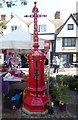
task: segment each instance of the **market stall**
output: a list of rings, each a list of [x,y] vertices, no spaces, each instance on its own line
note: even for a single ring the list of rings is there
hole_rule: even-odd
[[[0,38],[0,49],[13,49],[11,48],[16,49],[32,49],[32,38],[31,34],[27,33],[20,28],[18,28],[18,29],[8,34],[4,35],[1,37]]]

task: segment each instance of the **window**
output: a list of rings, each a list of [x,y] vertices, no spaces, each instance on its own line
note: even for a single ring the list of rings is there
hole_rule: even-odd
[[[45,25],[38,25],[38,32],[46,32],[47,27],[46,29],[47,26]]]
[[[11,31],[13,31],[17,29],[17,26],[11,26]]]
[[[73,30],[74,28],[74,24],[68,24],[68,30]]]
[[[63,54],[62,53],[61,58],[63,58],[64,63],[67,63],[68,62],[68,58],[67,54]]]
[[[70,63],[72,60],[72,54],[63,54],[62,53],[61,58],[63,58],[64,63]]]
[[[63,38],[62,43],[62,47],[75,47],[76,45],[76,39],[74,38]]]

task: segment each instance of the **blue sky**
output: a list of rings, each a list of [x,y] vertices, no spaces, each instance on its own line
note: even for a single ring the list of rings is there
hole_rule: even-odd
[[[8,15],[9,18],[10,13],[13,12],[13,13],[18,15],[19,17],[24,18],[24,15],[28,14],[32,14],[32,9],[34,5],[34,1],[37,1],[37,6],[39,10],[40,15],[41,14],[45,14],[48,15],[48,18],[52,18],[53,20],[54,16],[54,15],[56,11],[60,11],[61,13],[61,17],[63,18],[67,18],[71,13],[75,13],[76,11],[76,1],[78,1],[78,0],[28,0],[28,4],[24,6],[20,4],[20,0],[18,0],[17,6],[14,7],[14,6],[11,8],[7,8],[5,4],[4,3],[4,7],[2,8],[0,8],[0,14],[2,14],[3,13]]]

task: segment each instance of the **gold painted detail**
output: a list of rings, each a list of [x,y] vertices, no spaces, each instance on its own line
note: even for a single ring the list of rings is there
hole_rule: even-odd
[[[35,42],[33,43],[37,43],[39,42]]]
[[[39,55],[38,51],[35,51],[34,54],[34,56],[38,56]]]

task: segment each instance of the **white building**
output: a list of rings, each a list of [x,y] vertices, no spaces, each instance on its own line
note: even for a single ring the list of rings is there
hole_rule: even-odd
[[[3,33],[4,35],[13,31],[20,27],[21,29],[27,32],[28,32],[28,27],[26,23],[16,15],[12,17],[13,18],[9,20],[6,25],[7,27],[7,29],[3,30]]]
[[[44,39],[51,41],[54,41],[55,39],[55,28],[54,24],[51,23],[47,18],[41,17],[39,18],[38,19],[38,37]],[[34,33],[34,22],[32,22],[29,27],[29,33],[34,34],[33,31]],[[52,47],[50,43],[50,48],[52,51]]]
[[[78,61],[78,46],[77,48],[78,44],[78,31],[77,33],[78,29],[78,24],[76,20],[72,14],[68,17],[68,19],[64,22],[65,23],[61,25],[56,31],[56,54],[60,55],[59,56],[64,58],[64,62],[65,60],[66,62],[72,64],[70,63],[74,62]]]

